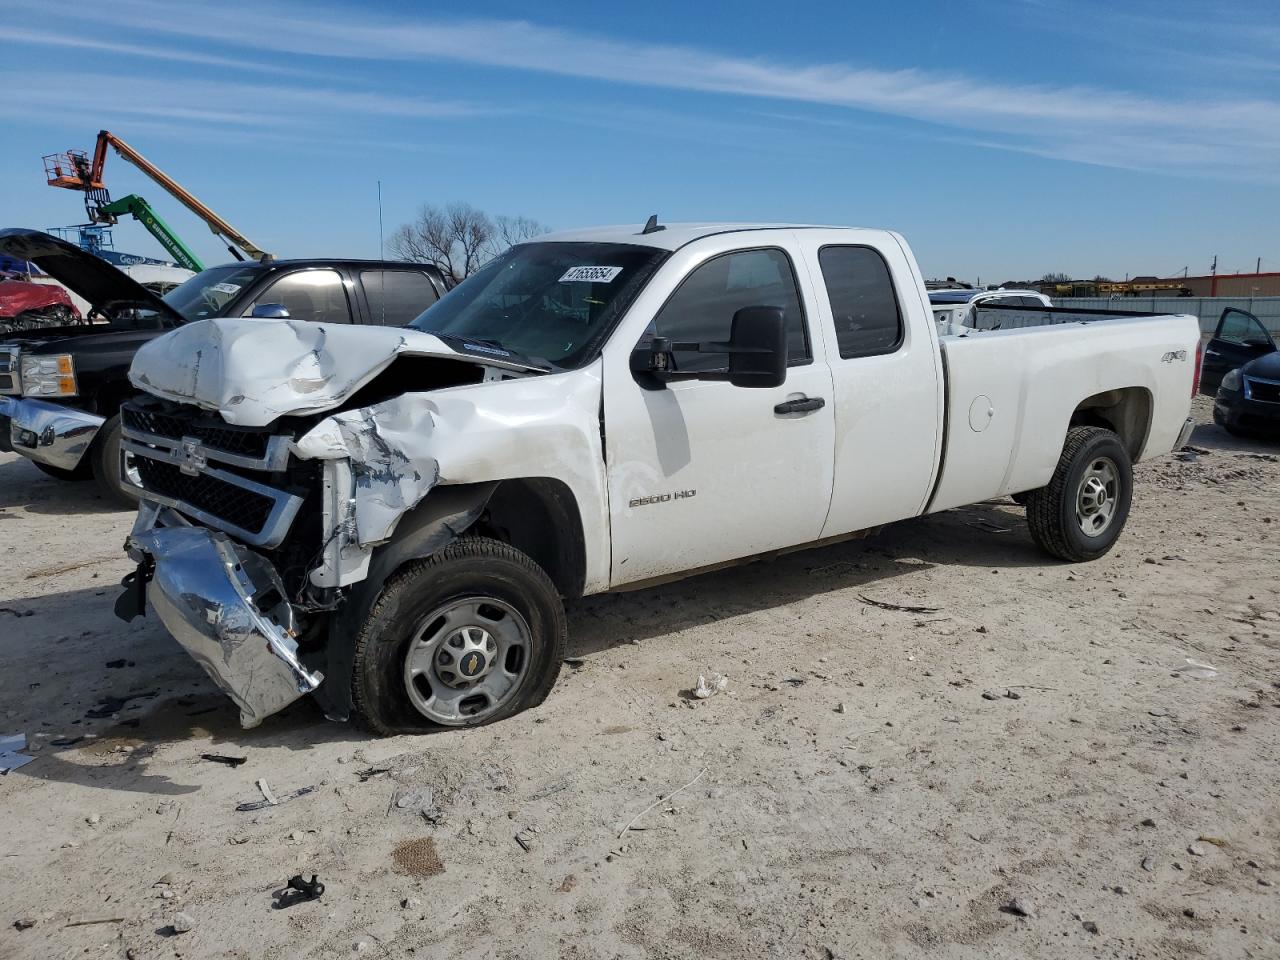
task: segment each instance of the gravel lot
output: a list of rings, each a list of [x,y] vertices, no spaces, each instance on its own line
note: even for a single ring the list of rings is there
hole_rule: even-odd
[[[0,454],[0,551],[8,575],[0,588],[0,734],[26,732],[37,760],[0,779],[0,957],[693,957],[1280,957],[1280,590],[1280,445],[1242,442],[1204,424],[1192,438],[1200,457],[1142,464],[1130,526],[1111,556],[1083,567],[1056,563],[1033,548],[1020,509],[1005,500],[896,525],[867,540],[800,553],[651,590],[587,600],[571,608],[571,663],[543,708],[478,732],[374,740],[301,702],[252,732],[153,618],[126,627],[111,616],[130,516],[104,507],[89,485],[55,483],[15,456]],[[259,777],[278,795],[313,785],[317,791],[263,811],[237,812],[236,804],[260,799]],[[323,880],[323,897],[293,903],[278,892],[295,873]],[[699,673],[728,675],[728,689],[702,702],[688,694]],[[694,784],[619,831],[648,805],[697,778]],[[1180,670],[1189,658],[1216,668],[1211,678]],[[200,759],[208,753],[248,758],[238,768]],[[865,599],[931,610],[886,611]]]

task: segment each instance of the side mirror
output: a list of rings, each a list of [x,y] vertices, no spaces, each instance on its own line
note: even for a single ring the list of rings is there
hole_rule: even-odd
[[[254,306],[249,316],[252,318],[269,319],[290,319],[290,314],[287,308],[283,304],[277,303],[259,303]]]
[[[785,382],[787,359],[787,338],[783,308],[768,306],[743,307],[734,314],[728,347],[729,361],[728,380],[735,386],[750,388],[768,388],[780,386]]]
[[[732,317],[729,342],[674,342],[665,337],[653,337],[649,345],[635,348],[631,356],[630,366],[637,383],[645,390],[661,390],[671,380],[700,380],[727,381],[736,386],[748,388],[767,388],[779,386],[785,382],[787,358],[787,338],[783,308],[767,306],[753,306],[739,309]],[[728,355],[728,370],[684,371],[679,369],[674,356],[677,351]]]

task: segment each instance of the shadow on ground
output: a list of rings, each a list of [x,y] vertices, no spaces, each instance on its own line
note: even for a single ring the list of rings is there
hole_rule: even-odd
[[[11,775],[164,796],[182,795],[197,789],[148,770],[158,747],[177,742],[208,740],[207,751],[237,753],[254,747],[308,750],[326,742],[366,742],[370,737],[351,724],[328,722],[308,697],[251,730],[240,729],[237,711],[153,617],[126,625],[114,619],[111,608],[119,589],[108,580],[99,588],[15,599],[0,605],[0,658],[8,667],[0,678],[0,701],[14,706],[5,730],[44,735],[38,760]],[[571,654],[585,657],[623,643],[652,639],[709,621],[780,607],[822,593],[853,588],[883,602],[928,603],[928,598],[903,598],[893,590],[895,576],[935,565],[977,569],[1054,563],[1032,545],[1019,511],[991,503],[897,524],[891,532],[718,571],[659,587],[581,600],[570,607]],[[110,716],[94,718],[87,715],[109,698],[126,701]]]

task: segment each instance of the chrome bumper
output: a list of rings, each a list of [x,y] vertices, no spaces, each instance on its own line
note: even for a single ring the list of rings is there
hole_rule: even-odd
[[[143,563],[154,562],[147,597],[166,628],[241,710],[241,725],[248,729],[319,686],[324,675],[307,670],[299,660],[292,606],[288,603],[280,577],[268,560],[231,540],[225,533],[189,525],[168,511],[145,503],[129,540],[130,554]],[[157,525],[168,520],[175,525]]]
[[[1195,426],[1195,422],[1193,418],[1188,417],[1185,422],[1179,434],[1173,449],[1175,452],[1184,448],[1189,441]]]
[[[50,466],[72,471],[77,467],[105,421],[105,418],[71,407],[31,398],[0,397],[0,416],[9,418],[9,434],[7,438],[13,451]]]

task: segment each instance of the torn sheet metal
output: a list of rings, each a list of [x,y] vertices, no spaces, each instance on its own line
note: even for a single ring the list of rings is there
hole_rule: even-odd
[[[387,540],[400,517],[415,506],[439,480],[439,464],[431,453],[435,431],[435,404],[421,395],[407,395],[373,406],[334,414],[296,442],[297,453],[304,458],[326,459],[347,458],[350,465],[354,543],[364,548]]]
[[[241,709],[241,725],[248,728],[319,686],[323,675],[307,670],[299,661],[292,612],[279,576],[269,562],[218,531],[191,525],[136,531],[130,542],[155,559],[155,569],[148,596],[165,627]]]
[[[6,774],[35,760],[35,757],[18,752],[27,747],[27,739],[25,734],[15,734],[0,736],[0,774]]]
[[[188,324],[147,343],[136,353],[129,376],[134,386],[158,396],[219,412],[229,424],[263,427],[283,415],[306,415],[335,407],[388,366],[399,355],[430,356],[468,362],[483,367],[522,372],[543,370],[497,356],[480,358],[454,350],[438,337],[416,330],[380,326],[328,324],[301,321],[242,318],[216,318]]]

